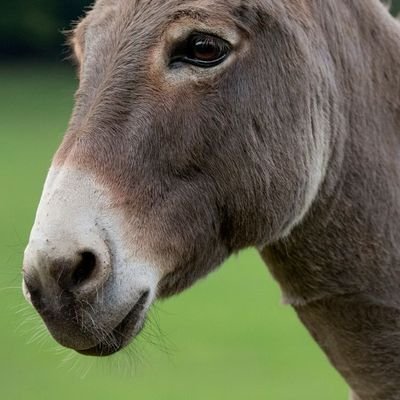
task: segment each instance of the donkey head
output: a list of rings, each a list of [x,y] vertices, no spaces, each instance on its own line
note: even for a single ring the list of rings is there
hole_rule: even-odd
[[[46,183],[24,260],[24,293],[42,317],[54,338],[63,345],[88,355],[109,355],[123,348],[142,328],[148,308],[157,299],[178,293],[215,268],[232,253],[248,246],[263,247],[287,235],[307,212],[324,177],[330,141],[325,125],[323,101],[317,91],[325,71],[320,69],[319,56],[308,36],[313,25],[305,2],[289,0],[244,1],[240,0],[99,0],[74,31],[72,42],[79,69],[79,84],[75,107],[67,133],[54,158]]]

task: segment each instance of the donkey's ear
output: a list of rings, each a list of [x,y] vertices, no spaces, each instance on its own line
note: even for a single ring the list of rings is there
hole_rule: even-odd
[[[71,34],[71,35],[69,39],[69,43],[72,50],[72,54],[74,59],[79,66],[82,63],[83,57],[83,44],[84,40],[82,36],[81,38],[76,30]]]
[[[67,43],[71,51],[71,59],[79,66],[83,63],[85,44],[85,40],[87,28],[92,20],[95,18],[100,19],[109,12],[109,10],[116,6],[120,0],[97,0],[95,4],[91,7],[87,9],[86,15],[76,22],[73,25],[71,30],[65,32],[67,39]]]
[[[92,11],[90,9],[87,14],[79,20],[74,23],[72,27],[69,31],[64,32],[66,36],[67,40],[67,44],[69,47],[71,56],[70,58],[78,67],[83,63],[85,44],[85,39],[87,27],[90,21]]]
[[[84,40],[83,34],[79,31],[79,22],[70,30],[62,31],[66,38],[66,45],[68,49],[68,55],[66,58],[74,64],[78,69],[78,75],[79,73],[83,58]]]

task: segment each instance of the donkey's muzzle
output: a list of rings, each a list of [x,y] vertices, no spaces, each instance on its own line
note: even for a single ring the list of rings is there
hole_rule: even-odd
[[[25,253],[23,276],[24,295],[35,308],[41,316],[55,338],[64,346],[76,349],[88,347],[93,344],[92,339],[81,332],[79,316],[83,307],[96,303],[98,297],[110,276],[111,271],[110,258],[106,245],[97,238],[93,238],[92,243],[80,247],[74,246],[66,246],[67,241],[53,242],[48,239],[31,241]],[[80,250],[71,250],[76,247]]]
[[[97,182],[94,176],[82,171],[62,167],[50,170],[41,199],[24,258],[23,281],[24,294],[40,314],[51,334],[60,344],[85,354],[104,355],[112,354],[127,345],[139,332],[145,320],[146,314],[156,296],[160,273],[157,267],[140,254],[144,243],[132,240],[124,241],[128,233],[134,236],[135,231],[127,221],[123,210],[115,206],[110,190]]]

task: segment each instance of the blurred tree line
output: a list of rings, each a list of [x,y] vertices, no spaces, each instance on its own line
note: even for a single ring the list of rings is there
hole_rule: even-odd
[[[71,21],[77,20],[84,13],[84,9],[88,7],[95,0],[10,0],[2,2],[2,9],[0,17],[0,57],[56,57],[62,55],[63,51],[62,47],[66,41],[63,32],[71,27]]]
[[[8,57],[12,58],[19,57],[58,57],[66,53],[62,51],[64,40],[62,31],[71,27],[71,21],[77,20],[83,13],[84,9],[91,5],[93,0],[9,0],[3,2],[0,18],[0,58]],[[400,13],[400,0],[392,0],[392,10],[395,14]]]
[[[392,3],[392,8],[393,12],[395,15],[399,15],[400,11],[400,0],[393,0]]]

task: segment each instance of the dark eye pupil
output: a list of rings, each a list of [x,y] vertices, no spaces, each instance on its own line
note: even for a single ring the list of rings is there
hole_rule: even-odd
[[[193,45],[193,56],[198,59],[205,61],[211,61],[217,59],[221,56],[221,51],[216,44],[209,42],[211,41],[205,40],[197,40]]]
[[[211,34],[195,33],[184,41],[179,43],[172,51],[170,57],[170,66],[174,68],[178,68],[184,64],[188,64],[204,68],[210,68],[221,64],[229,55],[232,49],[230,43],[219,37]]]

